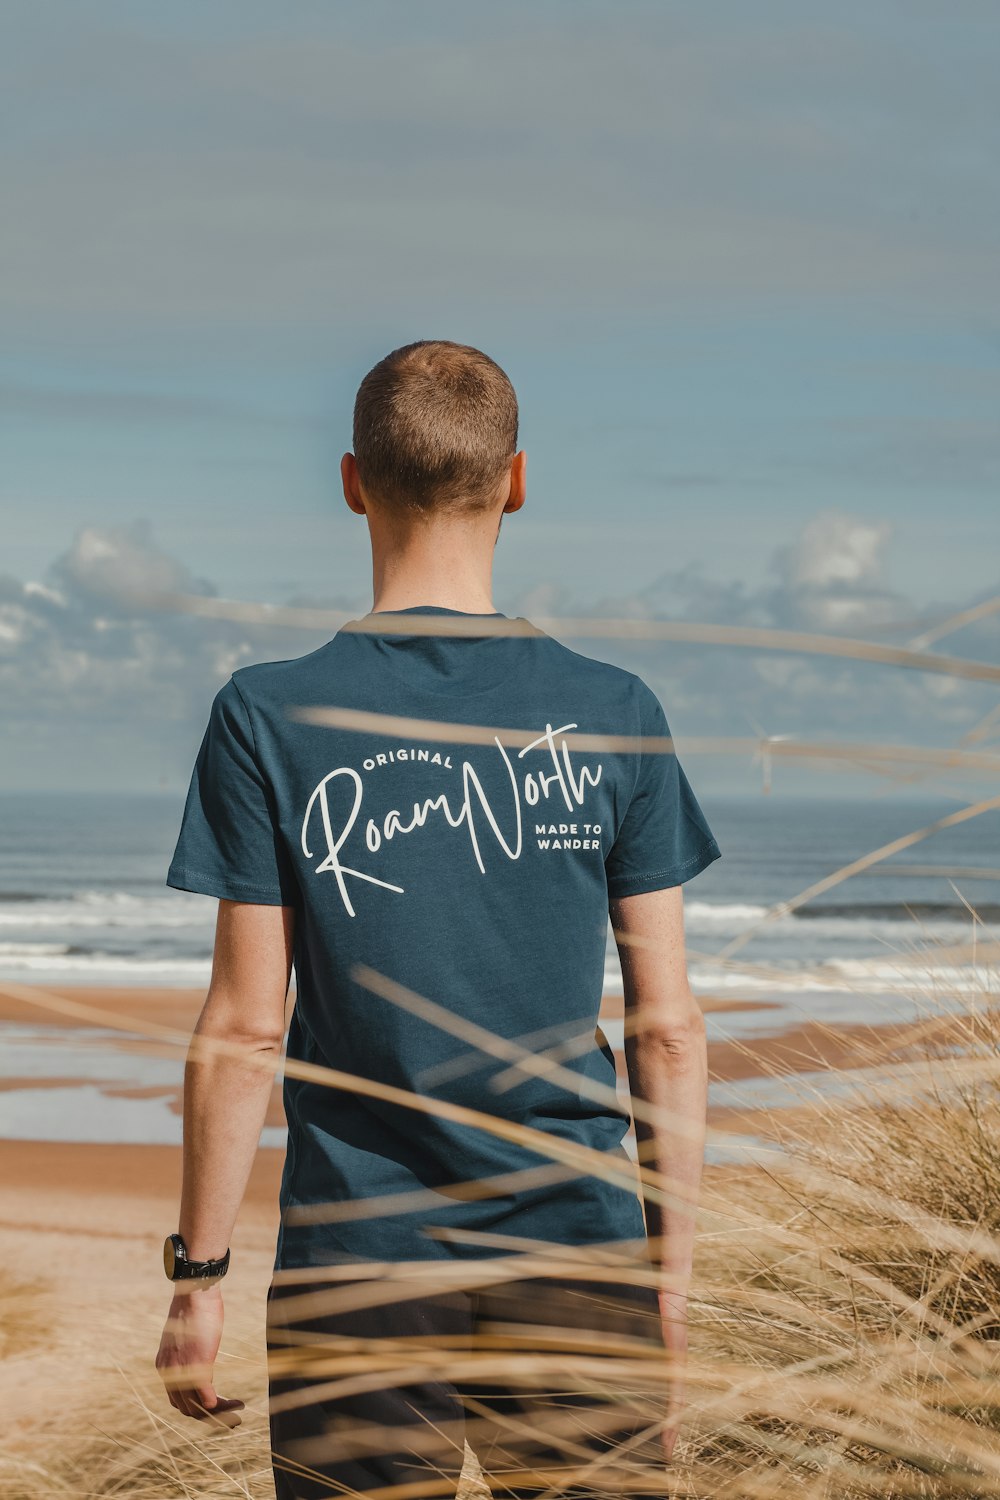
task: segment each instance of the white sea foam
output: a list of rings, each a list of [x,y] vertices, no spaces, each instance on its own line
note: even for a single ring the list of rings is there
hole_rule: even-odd
[[[830,991],[935,996],[942,992],[991,995],[1000,994],[1000,981],[996,972],[972,966],[895,966],[882,960],[832,960],[808,970],[761,974],[750,971],[713,969],[710,964],[689,966],[692,983],[695,989],[789,995]],[[622,989],[619,977],[617,988]]]
[[[63,955],[69,952],[69,944],[40,943],[0,942],[0,959],[11,959],[30,958],[34,956],[57,955]]]
[[[194,981],[210,977],[211,958],[149,957],[92,952],[76,953],[67,951],[65,946],[40,944],[34,945],[0,944],[0,968],[7,970],[41,971],[76,976],[86,980],[99,980],[105,976],[140,976],[154,983],[163,978]]]
[[[217,904],[214,898],[179,892],[173,895],[137,896],[128,892],[85,890],[64,898],[0,902],[0,928],[19,928],[55,927],[65,929],[127,928],[138,929],[181,928],[196,926],[213,920]]]
[[[714,935],[717,940],[758,927],[771,941],[792,939],[799,945],[808,944],[812,951],[824,940],[833,946],[838,942],[859,940],[884,942],[892,946],[921,944],[925,934],[932,935],[934,941],[962,941],[968,939],[973,929],[973,918],[948,915],[908,915],[902,908],[898,917],[869,914],[860,909],[849,914],[803,916],[791,911],[768,917],[768,907],[730,905],[711,906],[706,903],[693,902],[685,906],[685,930],[690,935]],[[988,931],[989,924],[979,923],[979,932]]]
[[[762,905],[750,903],[711,903],[695,900],[685,900],[685,922],[715,927],[732,925],[737,926],[754,922],[765,916],[768,908]]]

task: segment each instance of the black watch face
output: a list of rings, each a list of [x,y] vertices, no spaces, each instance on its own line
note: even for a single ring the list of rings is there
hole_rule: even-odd
[[[164,1244],[163,1256],[166,1275],[171,1280],[175,1279],[175,1272],[177,1265],[176,1249],[173,1236],[168,1236]]]

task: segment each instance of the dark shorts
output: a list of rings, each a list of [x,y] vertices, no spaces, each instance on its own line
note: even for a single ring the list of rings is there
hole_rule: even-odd
[[[456,1494],[467,1441],[496,1500],[545,1495],[548,1499],[666,1495],[668,1479],[661,1448],[664,1350],[656,1291],[602,1274],[601,1279],[516,1278],[477,1287],[428,1291],[426,1282],[411,1296],[398,1280],[271,1281],[267,1312],[271,1444],[277,1500],[385,1493],[385,1500],[420,1500]]]

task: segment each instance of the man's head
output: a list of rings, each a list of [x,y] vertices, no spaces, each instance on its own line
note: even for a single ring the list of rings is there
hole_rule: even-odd
[[[495,512],[514,470],[523,470],[523,455],[517,455],[518,404],[511,382],[498,364],[476,348],[447,341],[424,340],[398,348],[381,360],[363,379],[355,401],[353,431],[354,454],[344,459],[345,494],[353,509],[365,510],[365,500],[391,521],[474,518]]]

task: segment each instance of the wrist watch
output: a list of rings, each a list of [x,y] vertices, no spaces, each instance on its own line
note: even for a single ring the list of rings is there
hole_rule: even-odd
[[[228,1248],[223,1257],[214,1260],[194,1261],[189,1258],[183,1239],[179,1233],[174,1233],[167,1236],[163,1250],[164,1269],[167,1277],[172,1281],[191,1279],[221,1279],[229,1269],[230,1253]]]

